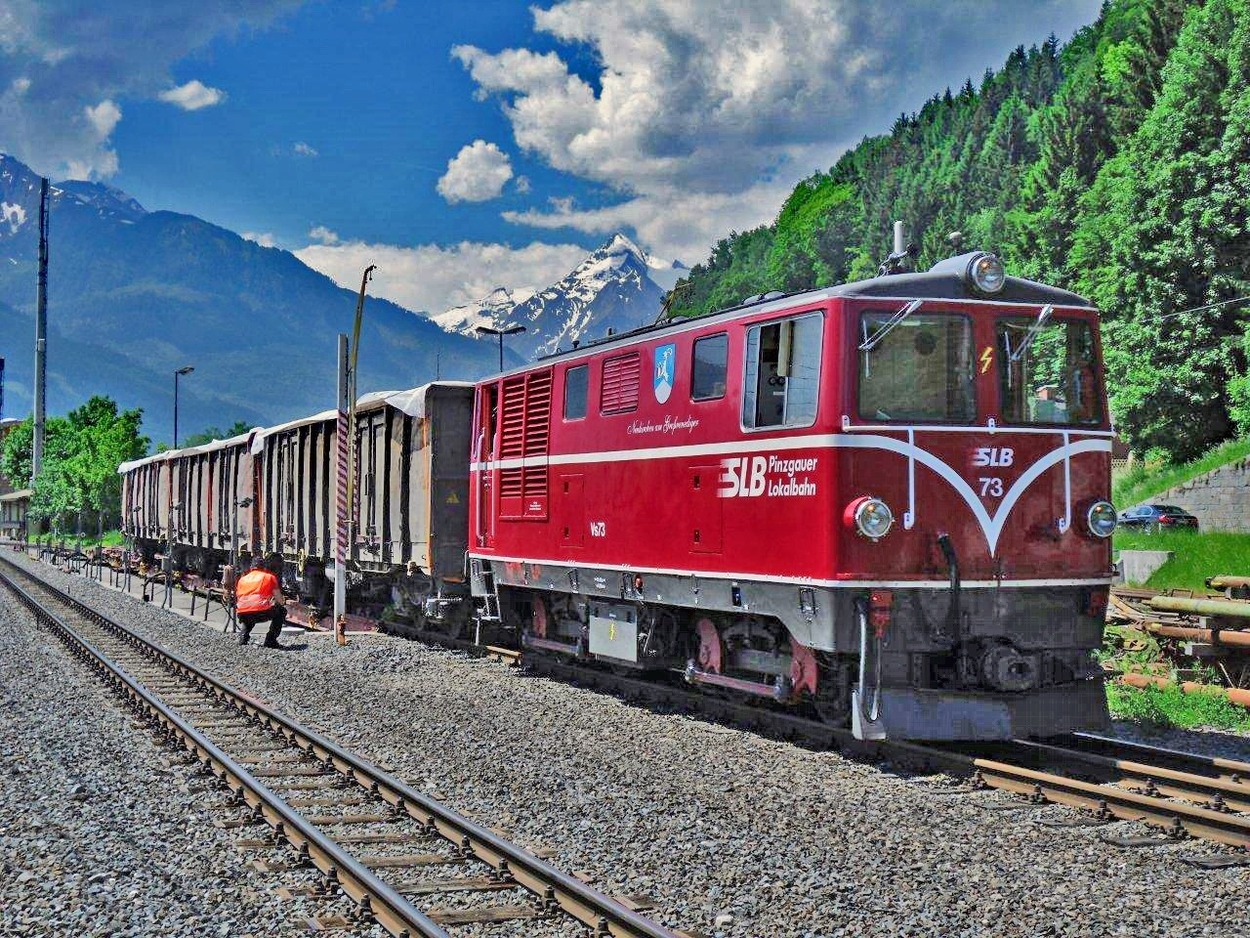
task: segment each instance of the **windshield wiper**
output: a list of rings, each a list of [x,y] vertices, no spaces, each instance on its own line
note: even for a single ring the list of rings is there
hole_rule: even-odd
[[[908,317],[923,305],[924,300],[916,299],[900,309],[871,336],[864,341],[859,347],[860,351],[869,352],[895,328]]]
[[[1009,360],[1012,364],[1019,361],[1027,351],[1034,340],[1048,321],[1054,310],[1053,305],[1048,304],[1042,308],[1037,318],[1030,326],[1020,345],[1010,353]]]

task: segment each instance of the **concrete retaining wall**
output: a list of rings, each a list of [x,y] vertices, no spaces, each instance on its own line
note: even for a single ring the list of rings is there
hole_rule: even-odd
[[[1117,576],[1120,581],[1129,584],[1145,584],[1153,574],[1173,556],[1173,551],[1135,550],[1122,550],[1116,565]]]
[[[1173,504],[1183,508],[1198,517],[1201,530],[1250,532],[1250,460],[1244,459],[1218,468],[1148,500],[1152,504]]]

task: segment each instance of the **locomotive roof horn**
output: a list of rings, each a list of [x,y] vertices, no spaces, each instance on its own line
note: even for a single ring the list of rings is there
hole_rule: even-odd
[[[911,272],[914,268],[914,262],[919,252],[917,245],[913,243],[904,246],[905,236],[904,222],[900,220],[894,222],[893,231],[893,250],[879,268],[878,277]]]

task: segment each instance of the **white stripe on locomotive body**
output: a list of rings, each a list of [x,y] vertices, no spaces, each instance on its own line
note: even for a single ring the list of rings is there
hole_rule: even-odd
[[[848,433],[745,438],[741,440],[702,444],[693,444],[620,450],[592,451],[511,458],[492,461],[472,460],[469,465],[470,470],[519,468],[525,466],[588,464],[637,460],[644,461],[674,458],[755,453],[773,450],[830,449],[856,444],[841,442],[854,438]],[[1055,428],[1000,428],[993,430],[981,426],[960,427],[919,425],[915,426],[852,427],[847,429],[899,432],[945,432],[956,431],[969,434],[990,434],[1010,432],[1026,433],[1035,435],[1078,436],[1107,439],[1102,448],[1109,451],[1112,432],[1091,430],[1067,430]]]
[[[500,563],[558,567],[562,569],[598,570],[653,575],[667,575],[742,582],[758,582],[790,584],[800,587],[871,589],[881,588],[896,589],[949,589],[950,580],[845,580],[749,573],[734,573],[638,566],[628,566],[565,560],[511,557],[470,551],[469,558]],[[1111,575],[1103,577],[984,580],[961,580],[961,589],[1076,587],[1081,586],[1109,586],[1112,582]]]
[[[908,459],[909,463],[920,462],[945,480],[966,502],[980,524],[992,557],[1011,510],[1030,485],[1048,469],[1062,461],[1065,465],[1065,518],[1058,521],[1062,533],[1071,526],[1072,502],[1070,479],[1070,459],[1084,452],[1111,452],[1110,434],[1103,431],[1041,430],[1035,432],[1058,434],[1065,444],[1043,455],[1024,471],[1007,492],[992,517],[966,480],[946,462],[910,441],[916,432],[927,431],[925,426],[908,427],[898,426],[889,430],[908,433],[908,441],[877,435],[858,435],[850,433],[759,438],[719,443],[516,458],[489,463],[471,462],[471,472],[532,466],[589,464],[730,455],[796,449],[874,449],[894,452]],[[914,471],[908,471],[909,502],[904,527],[912,528],[917,517]],[[1074,435],[1092,437],[1075,442],[1068,441]],[[967,432],[989,432],[980,428],[960,428]]]

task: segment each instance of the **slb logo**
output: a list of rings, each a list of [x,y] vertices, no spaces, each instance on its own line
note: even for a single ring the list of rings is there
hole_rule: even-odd
[[[972,465],[976,467],[1009,467],[1013,465],[1014,457],[1014,449],[1007,447],[979,447],[974,450]]]
[[[767,459],[763,456],[724,459],[721,463],[722,470],[718,495],[725,498],[734,497],[757,497],[764,493],[766,486]]]

